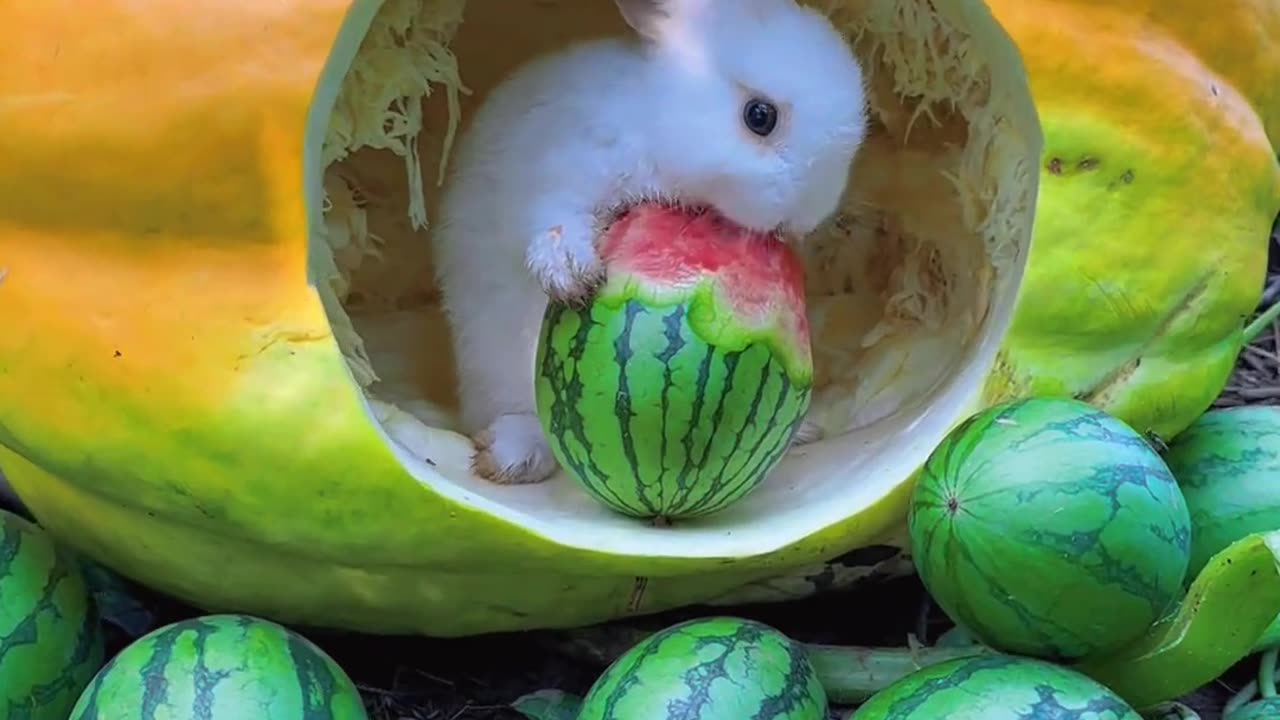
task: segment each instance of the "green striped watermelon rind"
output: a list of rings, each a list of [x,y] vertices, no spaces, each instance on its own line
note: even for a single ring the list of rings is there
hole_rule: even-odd
[[[809,408],[813,371],[804,293],[804,268],[799,258],[779,236],[746,231],[713,212],[646,203],[623,212],[602,234],[598,245],[609,279],[588,305],[548,305],[536,353],[536,405],[542,428],[561,467],[594,497],[617,512],[639,518],[689,519],[717,512],[752,492],[781,460]]]
[[[780,307],[751,323],[733,311],[731,302],[725,297],[724,280],[714,275],[703,276],[691,287],[663,285],[634,273],[616,271],[611,273],[593,303],[619,313],[627,306],[639,306],[655,311],[682,309],[683,317],[693,335],[701,342],[727,353],[744,351],[754,346],[763,345],[785,370],[791,383],[799,387],[810,387],[813,377],[813,363],[806,322],[800,331],[791,331],[786,317],[797,309]],[[798,310],[803,315],[803,304]]]
[[[631,648],[608,667],[584,698],[578,720],[617,720],[621,718],[727,720],[825,720],[828,706],[826,694],[802,646],[775,629],[758,622],[729,617],[715,617],[686,621],[659,631]]]
[[[123,649],[96,675],[71,712],[70,720],[115,720],[119,718],[204,718],[211,719],[252,717],[256,720],[368,720],[357,688],[335,661],[309,640],[277,624],[248,615],[210,615],[177,622],[152,631]]]
[[[998,405],[975,414],[951,432],[929,457],[917,483],[908,516],[913,558],[921,579],[945,613],[988,645],[1003,651],[1058,660],[1087,658],[1115,650],[1140,636],[1180,599],[1190,553],[1190,517],[1182,494],[1164,462],[1144,438],[1121,421],[1085,403],[1063,398],[1028,398]]]
[[[947,661],[921,669],[897,681],[876,694],[851,716],[850,720],[1023,720],[1031,718],[1052,718],[1056,720],[1141,720],[1141,716],[1119,696],[1101,684],[1080,673],[1046,661],[1003,654],[993,654]]]
[[[806,305],[805,270],[801,258],[780,235],[749,231],[734,224],[712,210],[648,202],[628,209],[608,225],[598,241],[599,252],[607,270],[606,282],[593,301],[618,311],[633,301],[656,310],[685,305],[688,324],[697,338],[726,352],[739,352],[757,344],[765,343],[786,369],[793,385],[808,385],[812,383],[813,365]]]
[[[78,563],[40,527],[15,514],[0,509],[0,717],[16,720],[65,720],[77,698],[104,661],[104,643],[98,614]]]
[[[681,303],[661,309],[632,298],[617,307],[600,300],[585,307],[549,306],[538,345],[536,395],[539,419],[558,463],[593,496],[619,513],[636,517],[692,518],[717,512],[753,491],[781,460],[810,405],[811,384],[799,384],[767,343],[757,343],[730,350],[700,341],[690,324],[688,306]]]
[[[1280,408],[1265,405],[1210,410],[1170,442],[1164,458],[1180,485],[1189,507],[1193,531],[1191,557],[1187,580],[1192,580],[1213,556],[1246,535],[1280,528]]]

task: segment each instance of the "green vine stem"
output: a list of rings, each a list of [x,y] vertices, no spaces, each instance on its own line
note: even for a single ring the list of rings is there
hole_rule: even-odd
[[[1262,702],[1277,697],[1276,676],[1277,664],[1280,660],[1280,649],[1272,648],[1264,651],[1260,656],[1258,674],[1256,679],[1252,680],[1235,693],[1224,706],[1222,714],[1224,720],[1230,720],[1234,717],[1239,717],[1238,713],[1260,696]]]
[[[855,704],[863,702],[875,693],[918,669],[956,658],[969,657],[994,652],[984,646],[968,643],[963,635],[955,635],[948,646],[923,646],[910,637],[907,647],[875,647],[802,644],[831,702],[841,704]],[[603,668],[650,634],[648,630],[618,625],[607,625],[577,629],[559,634],[553,641],[555,650]]]
[[[1249,344],[1261,334],[1266,328],[1270,326],[1278,319],[1280,319],[1280,302],[1275,302],[1255,318],[1250,324],[1245,327],[1243,335],[1243,344]]]
[[[1246,705],[1253,701],[1257,693],[1258,688],[1258,684],[1256,680],[1252,680],[1244,686],[1232,696],[1224,706],[1222,713],[1224,719],[1229,718]]]
[[[880,690],[919,669],[958,658],[972,657],[994,652],[984,646],[948,647],[868,648],[806,644],[805,649],[831,702],[848,705],[862,703]]]
[[[1275,697],[1277,693],[1276,682],[1275,678],[1277,662],[1280,657],[1280,649],[1273,648],[1264,652],[1261,657],[1258,681],[1258,687],[1260,696],[1265,699]]]
[[[1152,627],[1146,635],[1116,655],[1077,663],[1075,667],[1116,691],[1136,708],[1153,708],[1211,682],[1250,653],[1265,629],[1276,619],[1280,601],[1280,531],[1248,535],[1214,556],[1193,582],[1176,611]],[[833,702],[856,703],[919,668],[954,658],[993,652],[979,645],[894,648],[863,648],[805,645],[817,673]],[[1265,699],[1276,695],[1276,673],[1280,649],[1266,650],[1254,692],[1261,692]]]
[[[1154,625],[1143,637],[1116,654],[1075,664],[1075,668],[1113,689],[1136,709],[1152,709],[1214,680],[1250,653],[1280,610],[1280,530],[1246,536],[1213,557],[1193,582],[1176,611]],[[832,703],[857,704],[915,670],[948,660],[994,652],[981,645],[965,645],[965,634],[957,633],[945,643],[926,648],[913,641],[906,647],[868,647],[803,644]],[[553,649],[603,667],[649,635],[652,630],[617,624],[583,628],[555,634],[551,642]],[[1274,697],[1278,650],[1269,653],[1250,696],[1261,686]]]

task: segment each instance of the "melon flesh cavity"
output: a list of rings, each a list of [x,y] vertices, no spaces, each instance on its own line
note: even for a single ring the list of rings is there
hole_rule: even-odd
[[[872,133],[857,162],[844,211],[811,241],[806,261],[815,371],[814,419],[825,427],[827,440],[792,452],[752,496],[724,513],[659,530],[607,512],[561,474],[542,484],[511,487],[491,485],[469,474],[470,440],[455,432],[455,384],[448,330],[432,280],[429,232],[450,142],[491,87],[511,68],[534,54],[571,40],[625,30],[611,1],[574,4],[571,12],[531,0],[389,0],[356,5],[348,20],[349,37],[337,45],[316,100],[316,114],[333,105],[327,128],[315,126],[311,139],[311,273],[355,381],[405,468],[443,494],[519,523],[564,544],[626,554],[719,557],[772,551],[855,514],[903,482],[976,397],[1006,326],[1024,263],[1037,183],[1038,123],[1024,93],[1022,65],[1005,37],[971,37],[972,27],[990,34],[992,24],[974,4],[892,0],[823,4],[854,43],[868,73],[873,109]]]

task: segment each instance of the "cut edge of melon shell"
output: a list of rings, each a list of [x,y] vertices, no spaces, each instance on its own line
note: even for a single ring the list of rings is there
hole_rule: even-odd
[[[928,317],[928,289],[912,285],[923,258],[907,249],[896,272],[902,286],[884,292],[885,316],[861,338],[870,346],[913,322],[934,328],[940,338],[954,324],[975,328],[960,349],[940,339],[915,347],[914,366],[904,370],[896,353],[886,352],[860,366],[856,392],[833,382],[815,392],[816,419],[826,425],[861,426],[790,453],[761,488],[730,509],[672,531],[612,514],[562,476],[531,486],[495,486],[469,473],[472,443],[457,431],[451,408],[417,396],[389,360],[385,371],[348,303],[354,283],[371,266],[378,267],[387,241],[370,228],[379,220],[362,203],[353,160],[371,147],[391,151],[408,190],[395,220],[419,233],[429,232],[427,196],[439,178],[421,170],[426,146],[416,138],[427,122],[417,102],[443,95],[447,127],[438,129],[441,172],[462,115],[464,67],[449,45],[462,28],[463,0],[355,0],[338,37],[311,105],[305,166],[309,232],[309,280],[321,298],[354,388],[360,390],[368,419],[409,475],[453,502],[497,516],[564,545],[623,555],[683,557],[738,557],[770,553],[846,521],[895,494],[952,427],[980,405],[982,388],[1010,319],[1028,254],[1039,179],[1040,127],[1018,51],[982,2],[973,0],[934,5],[924,0],[827,3],[832,20],[847,31],[861,57],[878,57],[884,65],[867,68],[877,122],[940,147],[945,128],[931,127],[931,117],[957,112],[974,138],[940,179],[956,192],[950,207],[984,251],[961,282],[976,282],[975,301],[946,317]],[[939,351],[962,357],[952,374],[917,388],[894,378],[940,364]],[[817,363],[823,362],[824,307],[810,300]],[[901,519],[888,512],[845,542],[867,541]],[[929,216],[892,217],[899,230],[927,235]],[[379,130],[382,113],[395,118],[405,131],[392,137]],[[923,298],[925,310],[910,318],[910,308]],[[858,406],[841,416],[839,402]],[[396,37],[412,40],[393,50]],[[925,100],[911,109],[911,97]]]

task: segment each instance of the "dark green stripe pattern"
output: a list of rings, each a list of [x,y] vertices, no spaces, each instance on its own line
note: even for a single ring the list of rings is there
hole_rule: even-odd
[[[849,720],[1048,720],[1141,720],[1141,716],[1112,691],[1083,674],[1040,660],[1003,655],[991,655],[947,661],[916,671],[879,692],[853,714]]]
[[[128,646],[96,676],[71,713],[71,720],[281,720],[368,720],[359,693],[346,673],[322,650],[303,637],[279,625],[246,615],[212,615],[179,622],[156,630]]]
[[[1197,576],[1213,556],[1247,535],[1280,528],[1280,406],[1245,406],[1217,409],[1207,412],[1170,442],[1165,459],[1181,487],[1189,508],[1192,524],[1192,549],[1187,581]]]
[[[1069,399],[1035,398],[1007,403],[979,412],[951,432],[929,457],[914,491],[908,517],[913,557],[923,583],[949,616],[988,645],[1004,651],[1056,660],[1076,659],[1116,649],[1139,636],[1178,601],[1190,554],[1190,520],[1186,502],[1165,463],[1143,437],[1119,420],[1084,403]]]
[[[802,647],[781,633],[758,622],[724,617],[694,620],[672,626],[650,636],[617,659],[598,679],[583,701],[578,720],[826,720],[827,697]]]
[[[12,513],[0,511],[0,717],[10,720],[65,720],[75,701],[103,662],[104,649],[99,618],[79,565],[64,548],[59,547],[43,529]]]
[[[691,518],[718,512],[753,491],[783,457],[810,404],[811,378],[796,382],[766,342],[756,342],[731,351],[705,343],[689,324],[687,303],[657,308],[633,299],[617,303],[596,302],[588,307],[549,306],[538,348],[536,393],[539,417],[559,464],[600,501],[620,513],[636,517]]]

